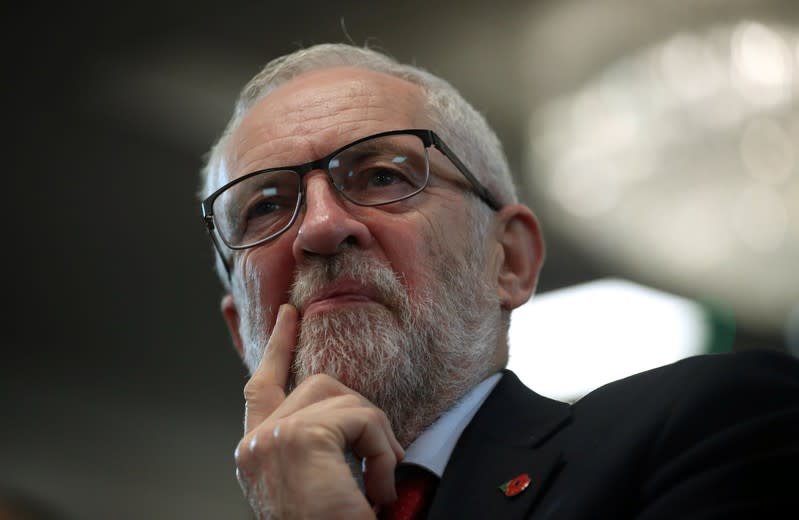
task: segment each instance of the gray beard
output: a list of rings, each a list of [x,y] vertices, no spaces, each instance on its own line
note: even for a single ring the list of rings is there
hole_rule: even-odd
[[[312,374],[327,374],[359,393],[385,412],[400,443],[406,447],[441,414],[452,406],[472,387],[496,369],[496,356],[502,320],[500,307],[495,289],[484,280],[482,255],[473,253],[460,257],[450,254],[433,254],[439,261],[420,294],[411,295],[398,276],[388,268],[350,248],[333,257],[316,257],[297,271],[290,295],[290,302],[299,308],[323,287],[342,277],[354,279],[378,291],[380,302],[316,314],[301,320],[289,391]],[[264,326],[257,326],[244,338],[251,372],[255,369],[268,339]],[[263,316],[250,311],[251,324],[264,323]]]

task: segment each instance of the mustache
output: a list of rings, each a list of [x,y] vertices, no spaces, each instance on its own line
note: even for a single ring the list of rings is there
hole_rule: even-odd
[[[337,255],[325,257],[319,256],[307,258],[303,264],[295,269],[292,284],[289,291],[289,303],[301,310],[316,295],[338,280],[352,280],[374,291],[378,296],[379,302],[390,309],[404,313],[409,307],[409,295],[402,276],[377,260],[364,254],[351,249],[347,249]]]

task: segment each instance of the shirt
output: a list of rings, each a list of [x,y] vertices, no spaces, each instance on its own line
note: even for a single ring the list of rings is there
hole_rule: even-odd
[[[403,464],[408,463],[422,466],[441,478],[453,450],[461,434],[482,404],[502,377],[502,373],[495,373],[481,382],[472,389],[454,406],[440,417],[427,429],[406,449]]]

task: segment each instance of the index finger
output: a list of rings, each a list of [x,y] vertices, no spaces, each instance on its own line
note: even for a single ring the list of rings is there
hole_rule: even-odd
[[[244,388],[245,404],[245,433],[249,433],[273,412],[285,399],[293,351],[296,342],[298,315],[296,308],[289,304],[282,304],[279,309],[275,325],[259,365]]]

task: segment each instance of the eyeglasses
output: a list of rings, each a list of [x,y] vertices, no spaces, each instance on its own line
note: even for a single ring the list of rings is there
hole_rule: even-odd
[[[291,227],[299,214],[304,196],[303,177],[311,171],[322,170],[326,173],[333,187],[347,200],[359,206],[379,206],[407,199],[424,190],[430,180],[430,162],[427,149],[433,146],[444,154],[469,182],[473,191],[495,211],[502,207],[436,133],[430,130],[411,129],[384,132],[365,137],[338,149],[323,158],[300,165],[265,169],[244,175],[228,183],[214,192],[201,202],[203,218],[214,244],[224,261],[225,257],[220,242],[231,249],[247,249],[274,239]]]

